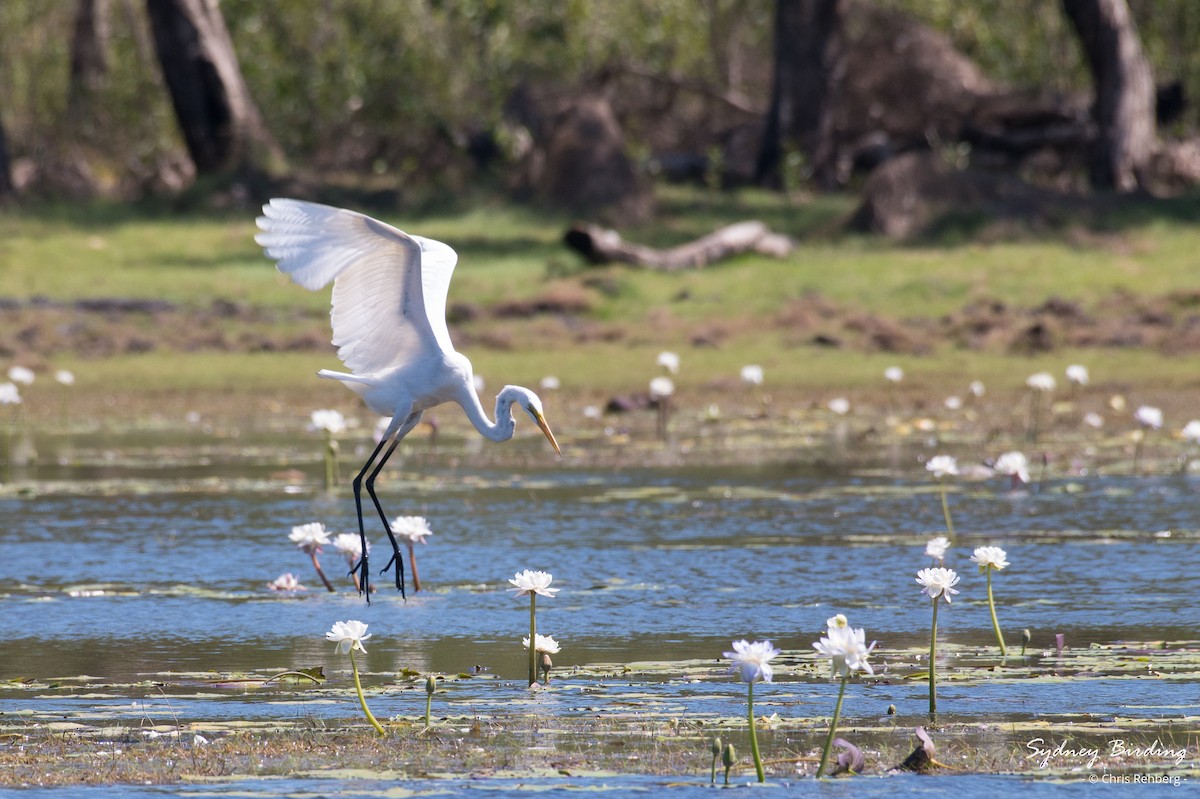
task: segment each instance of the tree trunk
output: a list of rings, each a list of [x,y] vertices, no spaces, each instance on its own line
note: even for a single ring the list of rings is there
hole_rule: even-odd
[[[817,183],[828,188],[838,183],[834,112],[844,71],[845,44],[843,26],[844,0],[776,0],[774,31],[774,77],[771,100],[757,170],[758,182],[778,184],[786,150],[796,148],[805,154]]]
[[[1063,10],[1077,32],[1092,73],[1095,91],[1093,114],[1098,130],[1091,157],[1091,181],[1095,187],[1127,192],[1145,186],[1148,166],[1156,140],[1155,121],[1155,89],[1150,66],[1141,46],[1140,39],[1125,0],[1062,0]]]
[[[187,147],[198,174],[271,173],[282,169],[282,153],[268,130],[251,98],[240,69],[228,30],[215,0],[147,0],[147,8],[158,58]]]
[[[74,19],[70,49],[70,72],[68,102],[68,115],[84,124],[76,127],[85,127],[92,122],[96,98],[103,87],[108,73],[108,60],[107,45],[109,36],[108,15],[108,0],[78,0]]]

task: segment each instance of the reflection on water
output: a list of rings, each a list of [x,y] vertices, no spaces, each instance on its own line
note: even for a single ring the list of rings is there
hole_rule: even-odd
[[[424,697],[418,684],[396,681],[399,670],[480,676],[446,685],[446,698],[499,709],[529,700],[522,683],[528,605],[507,592],[507,578],[526,568],[551,570],[561,594],[539,603],[539,629],[564,644],[556,661],[557,689],[540,701],[549,713],[594,713],[606,703],[585,691],[622,679],[623,664],[647,661],[698,663],[699,682],[680,681],[670,670],[645,677],[639,703],[665,712],[717,717],[738,714],[740,696],[730,691],[717,660],[733,638],[769,638],[788,652],[809,652],[828,616],[841,611],[879,643],[880,682],[851,686],[848,704],[858,713],[920,715],[924,687],[886,674],[888,660],[926,643],[930,613],[914,579],[927,539],[944,531],[939,496],[913,454],[900,470],[862,463],[834,469],[792,465],[635,469],[525,463],[518,469],[468,469],[448,462],[410,463],[380,480],[381,498],[391,513],[427,516],[434,533],[418,551],[425,590],[404,601],[383,585],[369,607],[352,591],[342,558],[330,550],[321,559],[340,593],[328,594],[287,535],[293,525],[320,520],[334,533],[354,529],[349,489],[332,496],[287,472],[299,455],[266,439],[242,442],[238,458],[191,441],[172,459],[150,445],[105,458],[83,440],[64,461],[0,497],[0,616],[5,644],[0,653],[0,677],[48,681],[85,675],[127,691],[81,699],[75,689],[46,690],[36,702],[38,713],[229,717],[353,716],[341,660],[322,636],[334,620],[365,620],[374,636],[363,664],[379,715],[415,715]],[[1005,548],[1012,566],[995,577],[998,613],[1011,646],[1019,647],[1021,629],[1032,631],[1031,657],[1053,652],[1055,633],[1064,633],[1069,650],[1116,641],[1183,641],[1195,638],[1195,575],[1200,572],[1198,480],[1180,476],[1051,479],[1038,491],[1010,493],[1004,480],[955,482],[950,497],[958,538],[946,561],[962,575],[961,593],[939,617],[941,638],[949,645],[985,650],[994,643],[982,579],[968,560],[972,547],[990,543]],[[942,687],[942,704],[956,714],[1198,715],[1169,682],[1118,678],[1063,683],[1032,680]],[[328,705],[292,704],[286,692],[214,691],[203,675],[273,671],[321,665],[331,677]],[[819,716],[828,712],[831,686],[824,680],[792,680],[785,666],[778,683],[756,696],[762,714]],[[272,593],[265,583],[290,570],[310,589],[294,596]],[[0,691],[0,713],[30,706],[29,691]],[[613,664],[609,680],[595,664]],[[197,675],[164,681],[164,673]],[[374,534],[377,556],[386,541]]]

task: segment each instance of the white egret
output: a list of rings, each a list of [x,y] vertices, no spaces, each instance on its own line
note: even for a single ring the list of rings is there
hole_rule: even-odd
[[[305,201],[272,198],[257,220],[257,241],[280,270],[306,289],[317,290],[333,281],[331,319],[334,344],[349,373],[321,369],[317,375],[341,381],[378,414],[392,417],[380,441],[352,482],[363,555],[352,571],[360,574],[359,590],[369,598],[368,557],[360,491],[364,484],[392,544],[393,556],[381,573],[396,565],[396,586],[404,596],[404,567],[398,544],[374,489],[374,481],[400,442],[419,423],[425,410],[446,402],[458,403],[477,430],[486,438],[496,442],[509,440],[515,432],[514,405],[527,412],[559,454],[559,446],[544,418],[540,400],[530,389],[506,385],[496,397],[495,422],[489,421],[477,395],[470,361],[452,347],[445,319],[446,298],[457,256],[453,249],[441,242],[408,234],[363,214]]]

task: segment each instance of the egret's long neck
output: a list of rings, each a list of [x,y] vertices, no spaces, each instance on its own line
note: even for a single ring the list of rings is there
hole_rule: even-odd
[[[495,412],[496,422],[489,420],[476,392],[472,389],[464,390],[461,404],[468,418],[481,435],[494,442],[500,442],[509,440],[514,436],[515,424],[511,411],[512,400],[508,398],[498,397],[496,403]]]

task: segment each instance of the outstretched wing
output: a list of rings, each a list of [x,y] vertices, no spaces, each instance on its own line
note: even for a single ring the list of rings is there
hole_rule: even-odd
[[[445,319],[446,297],[457,257],[452,248],[440,242],[411,235],[360,213],[309,202],[287,199],[271,199],[256,222],[262,231],[255,239],[276,262],[279,270],[307,289],[314,290],[334,281],[331,316],[334,344],[343,363],[355,374],[366,374],[415,360],[438,350],[452,351]]]

